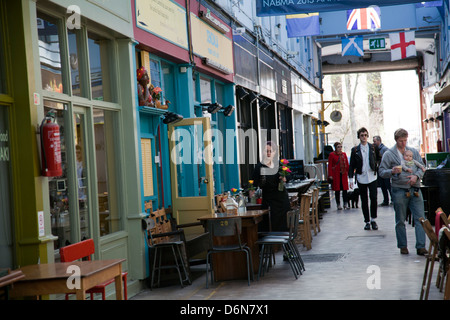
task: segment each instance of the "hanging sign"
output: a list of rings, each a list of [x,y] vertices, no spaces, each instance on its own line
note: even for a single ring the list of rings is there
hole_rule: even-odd
[[[257,16],[268,16],[285,15],[302,13],[321,12],[344,10],[367,7],[375,5],[378,6],[387,6],[417,3],[429,2],[431,1],[409,0],[256,0],[256,10]]]

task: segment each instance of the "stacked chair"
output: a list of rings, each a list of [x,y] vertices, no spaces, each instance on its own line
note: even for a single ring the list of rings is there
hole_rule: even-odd
[[[258,279],[266,273],[272,265],[272,259],[275,264],[274,253],[274,247],[282,247],[285,256],[290,265],[291,268],[296,279],[302,274],[302,270],[304,271],[305,267],[296,243],[296,240],[298,236],[298,229],[300,218],[300,210],[297,205],[297,200],[291,201],[291,205],[294,205],[287,214],[287,222],[289,231],[285,232],[275,232],[277,231],[260,233],[260,238],[257,242],[260,246],[260,260],[258,274]],[[309,201],[308,203],[308,211],[309,209]]]

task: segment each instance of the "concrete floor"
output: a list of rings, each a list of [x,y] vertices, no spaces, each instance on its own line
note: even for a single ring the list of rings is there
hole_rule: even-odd
[[[396,246],[396,239],[394,229],[394,207],[378,207],[378,230],[363,231],[364,226],[361,208],[342,211],[338,211],[332,198],[330,207],[320,221],[321,232],[313,236],[312,249],[308,251],[300,245],[301,253],[305,263],[306,271],[296,280],[287,261],[283,261],[281,251],[277,254],[275,266],[258,281],[253,281],[249,287],[246,280],[216,282],[206,290],[204,266],[193,267],[194,279],[192,284],[181,289],[178,283],[164,284],[159,288],[142,291],[130,300],[335,300],[419,300],[426,258],[416,254],[414,229],[407,224],[409,255],[401,255]],[[443,295],[434,284],[438,272],[436,263],[428,300],[443,300]],[[378,204],[383,199],[379,189]],[[427,238],[427,250],[429,243]]]

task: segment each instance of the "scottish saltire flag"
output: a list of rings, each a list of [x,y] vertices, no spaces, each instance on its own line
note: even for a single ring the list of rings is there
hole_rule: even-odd
[[[380,8],[376,6],[370,6],[372,7],[349,10],[347,10],[347,30],[355,30],[376,29],[381,29],[381,21]]]
[[[342,42],[342,56],[346,56],[350,55],[357,56],[362,56],[364,55],[363,44],[363,37],[361,36],[357,36],[355,37],[347,37],[349,38],[343,37],[341,38]]]
[[[307,13],[309,14],[304,14],[286,15],[287,32],[288,38],[319,35],[320,33],[319,13]]]
[[[415,35],[415,31],[405,32],[393,33],[389,34],[391,53],[391,61],[399,60],[404,59],[410,57],[416,56]]]

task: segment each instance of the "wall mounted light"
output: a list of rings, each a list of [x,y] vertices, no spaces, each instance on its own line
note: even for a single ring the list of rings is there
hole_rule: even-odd
[[[244,88],[239,86],[238,88],[237,86],[236,93],[237,95],[240,100],[243,100],[245,97],[249,95],[249,92],[244,89]]]
[[[218,103],[217,102],[215,103],[202,103],[199,105],[203,108],[201,109],[207,111],[212,114],[219,112],[219,111],[222,107],[223,106]]]
[[[443,119],[443,114],[440,114],[440,115],[436,117],[436,120],[442,121]]]
[[[163,116],[163,123],[166,124],[175,123],[180,121],[183,120],[183,116],[180,115],[172,112],[166,112]]]
[[[262,110],[266,110],[271,104],[265,100],[261,99],[259,99],[259,106]]]
[[[228,105],[227,107],[223,108],[223,110],[224,116],[228,117],[229,116],[232,114],[235,108],[233,105]]]
[[[251,91],[249,94],[250,103],[253,103],[258,97],[258,95]]]

